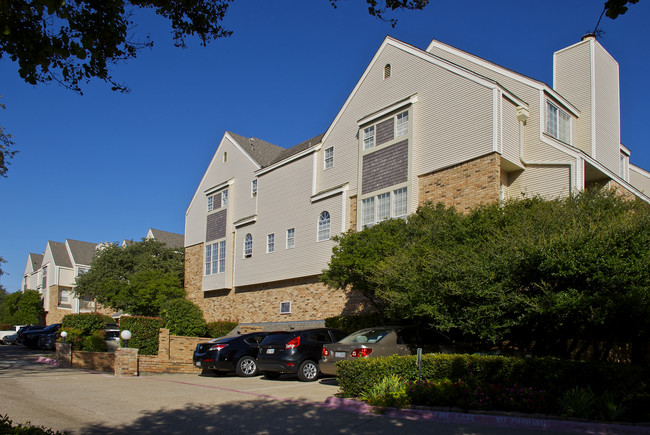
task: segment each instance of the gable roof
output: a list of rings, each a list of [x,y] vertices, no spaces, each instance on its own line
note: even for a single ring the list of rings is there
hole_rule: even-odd
[[[95,254],[97,243],[92,243],[66,239],[66,243],[69,248],[72,261],[73,264],[90,265]]]
[[[29,253],[28,257],[28,261],[31,261],[32,271],[36,271],[40,268],[42,264],[43,256],[42,254]]]
[[[258,163],[261,167],[267,166],[277,158],[286,149],[270,143],[257,138],[252,137],[248,138],[229,131],[227,133],[248,153],[250,157]]]
[[[69,267],[73,267],[69,257],[68,252],[64,243],[52,241],[48,241],[48,245],[51,252],[54,264],[58,266]]]
[[[316,136],[290,148],[284,150],[276,159],[272,161],[269,165],[272,165],[286,159],[307,149],[315,145],[320,143],[325,133]]]
[[[151,228],[148,235],[150,235],[155,240],[163,243],[169,248],[180,248],[184,246],[184,235],[155,229]]]

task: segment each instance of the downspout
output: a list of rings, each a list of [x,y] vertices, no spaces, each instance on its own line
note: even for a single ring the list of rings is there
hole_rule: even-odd
[[[526,160],[525,156],[524,133],[524,127],[530,115],[528,108],[521,106],[517,106],[516,111],[517,118],[519,122],[520,156],[519,155],[520,160],[524,166],[561,166],[565,165],[569,167],[570,175],[569,193],[571,194],[574,189],[574,181],[575,171],[574,162],[568,161],[530,161]]]

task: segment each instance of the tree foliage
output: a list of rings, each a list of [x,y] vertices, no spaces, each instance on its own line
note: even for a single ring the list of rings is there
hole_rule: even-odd
[[[161,307],[160,316],[163,320],[164,328],[170,329],[170,334],[184,336],[202,337],[207,335],[207,326],[201,310],[195,303],[184,298],[179,298],[165,302]]]
[[[1,323],[6,323],[14,325],[31,324],[39,324],[43,319],[45,314],[42,301],[39,293],[35,290],[28,290],[24,292],[15,292],[6,295],[0,305],[0,317]]]
[[[168,248],[162,243],[152,240],[146,240],[121,247],[112,243],[98,251],[88,272],[78,277],[75,292],[76,296],[90,296],[102,305],[134,315],[149,316],[157,316],[163,303],[174,298],[184,297],[185,293],[183,286],[184,268],[184,254],[182,250]]]
[[[13,149],[14,143],[12,139],[12,135],[8,133],[2,125],[0,125],[0,176],[5,177],[8,170],[9,160],[13,158],[18,151]],[[0,102],[0,109],[5,109],[5,105]],[[2,259],[0,256],[0,263],[4,261]],[[2,271],[0,268],[0,276],[2,275]]]
[[[18,73],[28,84],[55,81],[81,94],[81,85],[94,77],[110,84],[113,90],[128,91],[127,86],[114,80],[110,71],[113,65],[136,57],[140,49],[153,47],[152,39],[136,40],[132,32],[136,25],[132,18],[134,9],[153,9],[156,14],[169,20],[173,37],[177,46],[185,47],[187,37],[197,36],[203,46],[213,40],[229,36],[233,33],[222,26],[225,15],[232,0],[187,1],[183,0],[120,0],[104,1],[82,0],[9,0],[0,3],[0,59],[4,56],[18,63]],[[385,16],[391,11],[402,9],[422,9],[429,0],[366,0],[370,14],[395,24],[395,19],[386,20]],[[335,8],[338,0],[329,0]]]
[[[650,315],[650,214],[650,207],[642,201],[626,201],[612,193],[585,192],[577,196],[549,201],[537,198],[520,200],[484,207],[465,215],[439,205],[423,206],[405,222],[386,221],[357,233],[347,233],[339,239],[328,268],[322,276],[324,282],[333,287],[350,287],[363,293],[390,318],[425,319],[433,326],[445,331],[457,331],[495,342],[522,338],[538,341],[540,347],[568,338],[631,341],[648,335]]]

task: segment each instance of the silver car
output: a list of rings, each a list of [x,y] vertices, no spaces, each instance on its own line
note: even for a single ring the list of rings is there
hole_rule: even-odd
[[[322,349],[322,354],[319,364],[320,369],[323,374],[336,375],[337,371],[336,362],[344,360],[373,357],[397,355],[408,355],[415,354],[418,348],[422,348],[425,353],[442,351],[448,340],[435,330],[410,326],[406,327],[394,326],[384,326],[364,329],[354,332],[338,342],[324,345]]]

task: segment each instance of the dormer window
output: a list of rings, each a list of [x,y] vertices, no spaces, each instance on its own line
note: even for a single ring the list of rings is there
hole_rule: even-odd
[[[570,115],[547,99],[546,116],[546,133],[559,140],[568,144],[571,144],[571,119]]]

